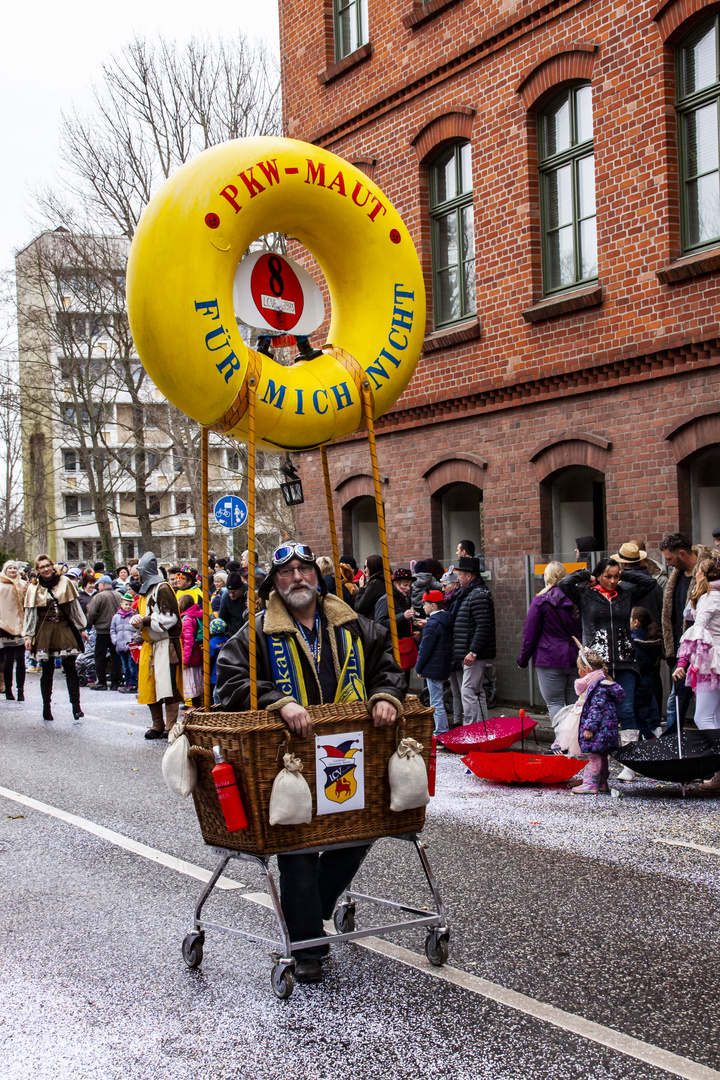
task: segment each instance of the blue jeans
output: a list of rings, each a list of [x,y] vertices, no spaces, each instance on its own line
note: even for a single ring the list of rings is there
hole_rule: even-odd
[[[133,659],[129,649],[118,653],[122,666],[125,685],[137,685],[138,681],[138,665]]]
[[[688,708],[693,696],[692,688],[686,685],[684,681],[676,682],[671,679],[671,691],[667,703],[667,714],[666,733],[676,730],[677,722],[677,708],[679,704],[681,722],[684,721]],[[675,665],[671,665],[671,674],[674,669]]]
[[[622,688],[625,693],[625,699],[618,709],[618,717],[620,730],[638,729],[638,723],[635,716],[634,699],[636,680],[636,675],[633,670],[625,669],[616,670],[614,679]]]
[[[449,725],[444,703],[444,681],[426,678],[429,694],[430,706],[435,709],[434,722],[434,734],[437,735],[449,731]]]

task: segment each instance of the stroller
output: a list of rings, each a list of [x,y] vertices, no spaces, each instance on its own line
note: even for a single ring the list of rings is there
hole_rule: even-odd
[[[94,628],[89,631],[89,638],[86,644],[84,652],[76,657],[76,670],[80,686],[86,686],[96,681],[95,661],[94,656],[96,637],[96,632]]]

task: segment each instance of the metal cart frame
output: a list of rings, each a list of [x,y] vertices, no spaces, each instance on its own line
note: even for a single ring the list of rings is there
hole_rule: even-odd
[[[448,959],[449,932],[444,906],[427,855],[425,846],[416,833],[405,833],[389,837],[414,844],[435,905],[435,911],[428,912],[403,904],[351,890],[342,894],[333,916],[336,934],[298,941],[291,941],[281,907],[279,893],[269,866],[271,856],[264,856],[218,847],[212,849],[221,857],[211,878],[202,892],[194,911],[193,929],[182,942],[182,955],[189,968],[196,968],[202,963],[205,930],[217,930],[234,936],[270,945],[273,962],[271,973],[272,990],[279,999],[287,999],[293,993],[295,960],[292,951],[327,944],[334,945],[376,935],[381,936],[391,931],[426,928],[425,954],[434,966],[442,966]],[[257,934],[203,919],[202,910],[228,864],[233,858],[257,866],[263,875],[280,934],[280,941]],[[355,930],[355,909],[358,899],[412,916],[407,920]],[[374,840],[363,840],[292,850],[280,854],[304,854],[372,844]]]

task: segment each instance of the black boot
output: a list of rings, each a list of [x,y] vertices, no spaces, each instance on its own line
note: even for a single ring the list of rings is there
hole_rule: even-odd
[[[53,721],[54,719],[50,707],[49,703],[44,705],[43,712],[43,721]]]
[[[5,692],[6,700],[15,700],[15,696],[14,695],[11,686],[10,688],[6,688]]]
[[[19,689],[17,695],[17,700],[18,702],[22,702],[25,700],[24,695],[24,691]]]
[[[51,712],[51,700],[53,683],[54,667],[54,659],[42,661],[41,667],[42,671],[40,683],[43,705],[43,719],[51,721],[54,719]]]

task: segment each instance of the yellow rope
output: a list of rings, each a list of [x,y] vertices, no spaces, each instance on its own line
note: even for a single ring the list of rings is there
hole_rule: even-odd
[[[250,709],[254,711],[257,707],[257,683],[255,605],[255,481],[256,448],[255,443],[255,411],[257,378],[253,375],[248,381],[248,592]]]
[[[400,665],[397,626],[386,533],[385,515],[377,457],[373,413],[373,398],[369,382],[365,379],[362,384],[363,414],[367,428],[372,467],[377,518],[380,538],[386,594],[388,603],[388,611],[393,652],[396,662]]]
[[[201,567],[200,571],[202,576],[202,615],[203,637],[202,651],[203,663],[203,699],[204,709],[208,710],[211,705],[211,671],[209,645],[210,601],[210,572],[208,566],[208,448],[209,433],[207,428],[201,427]]]
[[[326,448],[321,446],[321,458],[328,514],[336,590],[337,597],[342,600],[342,577],[339,560],[339,552],[332,494]]]

